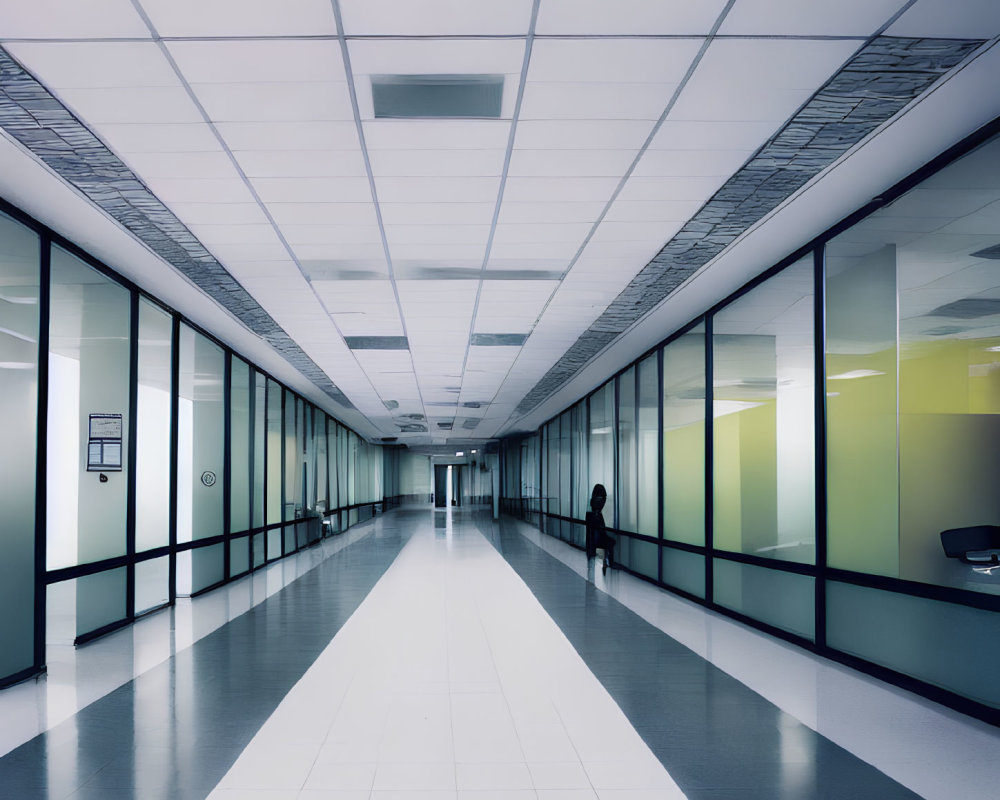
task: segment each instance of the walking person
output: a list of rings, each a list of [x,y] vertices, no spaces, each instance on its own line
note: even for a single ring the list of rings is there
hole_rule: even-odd
[[[604,550],[604,558],[602,566],[602,574],[606,574],[607,568],[614,564],[614,549],[616,542],[616,538],[607,531],[602,512],[607,500],[607,492],[603,484],[595,484],[590,500],[591,511],[587,512],[586,519],[586,550],[588,559],[595,557],[598,547]]]

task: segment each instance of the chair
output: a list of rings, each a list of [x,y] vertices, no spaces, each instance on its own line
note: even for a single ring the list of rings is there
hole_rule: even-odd
[[[980,525],[946,530],[940,533],[941,540],[946,556],[950,558],[957,558],[965,563],[980,567],[991,566],[1000,566],[1000,526]]]

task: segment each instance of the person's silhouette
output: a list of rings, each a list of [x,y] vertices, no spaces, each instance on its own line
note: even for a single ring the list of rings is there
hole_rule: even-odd
[[[588,559],[595,557],[597,548],[602,548],[604,552],[604,559],[601,572],[606,574],[607,566],[613,566],[614,549],[616,542],[615,538],[607,531],[603,516],[601,512],[607,500],[607,492],[603,484],[595,484],[590,500],[591,509],[586,516],[586,550]]]

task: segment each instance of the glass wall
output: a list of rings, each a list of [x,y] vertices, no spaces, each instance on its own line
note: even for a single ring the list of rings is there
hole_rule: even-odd
[[[0,679],[30,669],[34,661],[34,647],[36,430],[38,395],[40,276],[39,243],[37,235],[0,214],[0,407],[5,419],[15,421],[9,428],[0,461],[0,603],[5,610],[0,616]]]
[[[608,495],[603,515],[607,525],[614,527],[616,501],[614,426],[614,381],[609,381],[589,397],[589,423],[588,440],[589,484],[586,494],[589,509],[589,501],[594,485],[599,484],[604,486]]]
[[[727,305],[713,317],[713,449],[714,547],[763,557],[811,563],[815,558],[815,490],[813,260],[809,255]]]
[[[251,528],[251,492],[253,480],[253,464],[251,458],[252,425],[251,410],[252,375],[249,364],[233,356],[230,371],[230,510],[229,533],[242,533]],[[230,575],[238,575],[250,569],[249,540],[245,538],[232,541],[230,549]]]

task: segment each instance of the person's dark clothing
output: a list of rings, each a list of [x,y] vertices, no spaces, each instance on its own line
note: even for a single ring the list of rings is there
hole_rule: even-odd
[[[605,488],[600,484],[595,484],[590,501],[591,510],[586,514],[586,550],[588,559],[596,556],[596,548],[602,548],[605,552],[605,568],[613,563],[613,556],[616,539],[607,531],[603,516],[601,512],[606,502],[607,496]]]

